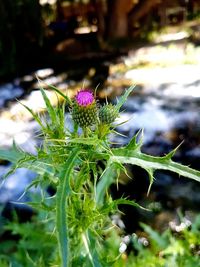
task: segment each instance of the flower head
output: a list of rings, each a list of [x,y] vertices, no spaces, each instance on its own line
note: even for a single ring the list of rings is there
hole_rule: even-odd
[[[91,91],[87,89],[83,89],[85,90],[80,90],[77,94],[75,98],[78,105],[81,106],[87,106],[92,104],[94,100],[94,97],[92,91]]]
[[[98,112],[96,102],[93,94],[92,91],[91,91],[87,89],[83,89],[85,90],[80,90],[75,97],[72,107],[71,112],[73,120],[81,127],[86,127],[94,125],[97,121],[98,116]]]
[[[107,104],[103,106],[102,106],[99,111],[99,118],[101,122],[102,123],[106,124],[110,124],[114,122],[115,120],[119,115],[119,113],[115,106],[111,104]]]

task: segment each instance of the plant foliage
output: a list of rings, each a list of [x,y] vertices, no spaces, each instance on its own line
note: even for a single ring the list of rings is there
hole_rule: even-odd
[[[118,266],[126,266],[117,264],[122,261],[118,250],[117,254],[106,255],[105,250],[106,246],[110,246],[108,239],[112,239],[113,225],[109,216],[118,212],[118,205],[125,204],[140,207],[133,199],[123,199],[113,200],[109,192],[109,188],[112,183],[116,183],[120,172],[126,172],[124,165],[128,163],[139,166],[146,170],[149,175],[150,183],[149,190],[154,180],[154,172],[158,169],[168,170],[200,182],[200,172],[175,162],[171,159],[177,149],[162,157],[155,157],[141,153],[142,139],[142,133],[136,134],[126,146],[118,148],[112,148],[109,139],[109,134],[114,131],[115,125],[111,123],[101,122],[97,116],[96,124],[89,127],[82,126],[82,132],[78,133],[78,125],[74,122],[74,129],[71,131],[65,127],[65,103],[73,110],[73,101],[64,96],[56,87],[49,87],[63,97],[63,103],[54,108],[42,87],[41,91],[49,118],[42,118],[28,107],[24,106],[41,127],[44,138],[43,146],[37,149],[37,154],[33,155],[23,151],[14,143],[10,150],[0,149],[0,158],[13,163],[9,174],[22,166],[36,172],[39,176],[27,187],[39,187],[42,191],[41,198],[29,203],[33,208],[45,214],[45,219],[35,223],[35,231],[31,224],[20,225],[13,223],[11,228],[13,232],[23,236],[19,248],[24,255],[23,259],[15,252],[17,260],[23,265],[17,263],[11,266],[60,266],[64,267],[75,266],[99,267]],[[119,111],[134,87],[130,87],[119,100],[115,107],[111,107],[116,109],[115,114]],[[55,195],[50,197],[46,192],[47,185],[55,188]],[[90,106],[80,107],[83,113],[85,107],[89,113]],[[28,242],[31,238],[32,247],[28,248]],[[8,260],[5,256],[2,260],[2,265]],[[49,220],[51,227],[47,228]],[[52,246],[56,247],[52,253]],[[99,161],[103,167],[98,166]],[[32,253],[34,249],[36,249],[36,253]],[[139,250],[139,254],[144,253]]]

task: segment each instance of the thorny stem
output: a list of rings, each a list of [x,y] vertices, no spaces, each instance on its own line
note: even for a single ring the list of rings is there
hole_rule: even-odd
[[[87,253],[92,264],[93,265],[92,255],[91,255],[89,247],[87,238],[85,234],[83,232],[82,235],[81,234],[83,242]]]
[[[84,137],[87,138],[88,136],[88,128],[86,127],[84,127],[83,130]]]

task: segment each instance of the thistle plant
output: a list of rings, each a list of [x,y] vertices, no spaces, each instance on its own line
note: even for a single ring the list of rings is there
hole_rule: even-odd
[[[28,203],[36,209],[43,209],[46,213],[46,219],[53,221],[52,235],[56,234],[57,242],[54,255],[46,261],[46,266],[58,266],[62,267],[81,266],[109,267],[119,258],[112,258],[104,253],[104,244],[106,237],[115,228],[109,216],[118,212],[118,205],[123,204],[131,205],[141,208],[138,204],[131,199],[122,198],[113,200],[110,191],[110,185],[117,182],[120,172],[126,172],[125,164],[133,164],[145,169],[149,175],[149,191],[154,180],[154,172],[159,169],[171,171],[194,180],[200,181],[200,172],[171,160],[177,149],[161,157],[157,157],[141,153],[142,141],[142,136],[141,132],[132,137],[127,145],[119,148],[112,148],[109,138],[110,133],[115,133],[115,119],[119,116],[121,108],[134,87],[130,87],[120,98],[116,105],[106,103],[102,106],[98,105],[96,98],[91,90],[80,90],[73,99],[70,99],[55,87],[50,85],[48,87],[63,99],[63,103],[53,107],[43,88],[40,89],[46,106],[48,118],[42,118],[28,107],[24,105],[40,126],[44,138],[43,145],[37,149],[36,155],[25,152],[14,143],[10,150],[0,149],[0,158],[13,163],[9,174],[17,168],[23,167],[35,171],[39,176],[27,187],[39,186],[42,191],[41,198],[35,202]],[[65,105],[69,107],[73,122],[73,129],[69,130],[65,125]],[[47,186],[52,186],[55,190],[54,196],[49,196],[46,191]],[[102,163],[100,168],[98,162]]]

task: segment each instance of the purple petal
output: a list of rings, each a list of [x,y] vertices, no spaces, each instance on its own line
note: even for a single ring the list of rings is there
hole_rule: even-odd
[[[77,94],[75,98],[78,104],[78,105],[83,106],[87,106],[91,104],[92,104],[93,100],[94,102],[94,97],[92,92],[90,90],[84,89],[86,90],[80,90]]]

